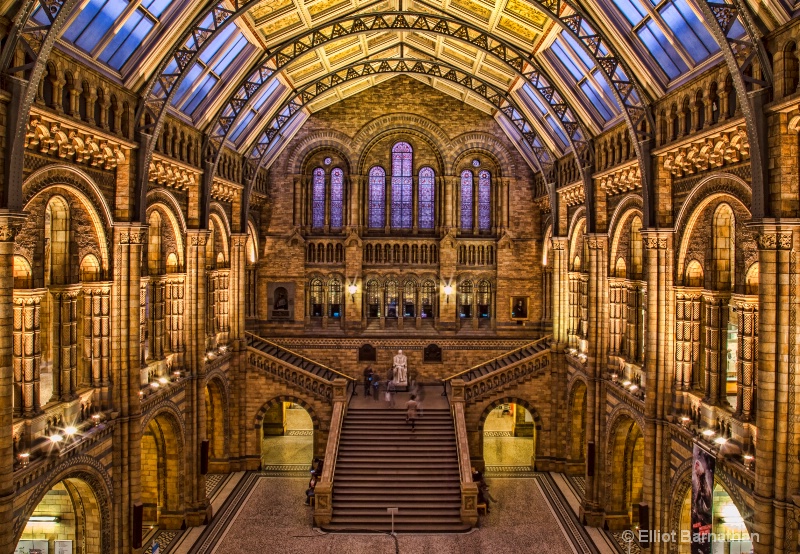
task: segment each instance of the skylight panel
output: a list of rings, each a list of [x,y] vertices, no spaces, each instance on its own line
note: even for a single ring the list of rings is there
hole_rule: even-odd
[[[95,46],[102,40],[104,36],[113,26],[127,6],[127,2],[123,0],[90,0],[86,7],[82,10],[64,34],[64,38],[87,52],[91,53]]]
[[[576,81],[581,79],[585,75],[585,70],[578,67],[571,57],[567,53],[558,38],[556,40],[551,47],[552,51],[556,54],[557,59],[559,59],[567,70],[572,74]]]
[[[225,71],[242,52],[247,45],[249,44],[246,38],[240,33],[238,33],[239,37],[236,42],[229,46],[224,52],[217,63],[213,66],[212,71],[220,76]]]
[[[607,105],[605,101],[589,81],[583,81],[580,85],[580,89],[585,95],[591,105],[597,110],[605,122],[613,118],[614,114]]]
[[[615,4],[632,26],[636,26],[640,22],[648,15],[648,11],[639,0],[614,0]]]
[[[684,0],[673,0],[659,11],[665,22],[676,37],[680,37],[681,42],[696,64],[701,62],[719,50],[717,43],[708,31],[703,23]]]
[[[115,34],[114,37],[108,45],[101,53],[99,57],[100,61],[109,65],[115,69],[120,70],[124,64],[142,43],[156,24],[142,13],[136,10],[126,21],[120,31]]]
[[[233,132],[230,136],[230,140],[234,142],[238,141],[243,131],[245,130],[255,117],[256,113],[255,111],[249,111],[244,117],[241,122]]]
[[[637,35],[658,64],[665,72],[671,80],[679,76],[689,68],[679,54],[656,23],[651,20],[637,31]]]
[[[558,122],[549,114],[545,116],[545,120],[555,136],[562,150],[566,148],[568,141],[566,136],[561,128],[560,122]]]
[[[200,60],[205,64],[207,64],[225,47],[228,40],[235,32],[241,35],[236,26],[232,24],[230,24],[219,32],[213,40],[204,50],[200,55]]]

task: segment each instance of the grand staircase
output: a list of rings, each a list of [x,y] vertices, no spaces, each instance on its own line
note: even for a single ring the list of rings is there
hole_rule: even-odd
[[[456,442],[453,421],[448,409],[424,409],[424,416],[417,419],[415,432],[405,421],[406,413],[404,409],[350,408],[344,420],[334,474],[331,522],[324,529],[334,531],[390,531],[392,519],[386,508],[395,507],[399,509],[394,521],[394,529],[398,532],[462,532],[471,528],[462,523],[460,516],[461,492]]]
[[[465,382],[469,382],[490,374],[522,360],[535,356],[540,353],[549,350],[549,344],[547,340],[540,339],[508,353],[481,364],[459,374],[459,375]]]

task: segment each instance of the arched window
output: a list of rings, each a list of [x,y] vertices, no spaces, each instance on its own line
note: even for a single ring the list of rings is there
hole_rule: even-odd
[[[368,317],[373,318],[380,317],[380,291],[378,282],[374,280],[370,280],[367,284],[366,291],[368,311]]]
[[[436,286],[432,280],[425,280],[422,284],[420,291],[421,317],[424,318],[434,318],[434,310],[436,295]]]
[[[433,169],[429,167],[424,167],[419,171],[418,190],[418,227],[421,229],[433,229],[435,218],[434,214],[435,202],[435,175]]]
[[[478,307],[478,318],[491,318],[491,285],[487,280],[482,280],[478,285],[477,303]]]
[[[412,171],[412,148],[407,142],[398,142],[392,149],[392,217],[391,224],[392,228],[400,228],[407,229],[412,227],[412,200],[413,196]]]
[[[385,295],[386,317],[389,318],[398,318],[398,284],[395,280],[386,281],[385,290]]]
[[[462,318],[472,318],[473,291],[473,285],[471,281],[464,281],[458,285],[459,316]]]
[[[325,212],[325,176],[323,168],[317,168],[313,171],[312,192],[313,201],[312,210],[312,226],[316,228],[320,228],[324,226]]]
[[[341,280],[335,278],[330,281],[328,286],[329,300],[329,317],[334,318],[338,318],[341,316],[342,298],[342,289]]]
[[[479,173],[478,196],[478,220],[479,230],[489,230],[491,227],[491,176],[488,171],[483,170]]]
[[[330,219],[330,227],[333,229],[341,229],[343,224],[343,171],[339,168],[334,168],[331,173],[331,193],[330,208],[331,212]]]
[[[323,282],[319,279],[315,279],[311,281],[310,290],[310,317],[322,317],[323,313]]]
[[[403,317],[416,317],[416,283],[412,280],[409,279],[404,282],[403,289]]]
[[[732,290],[734,281],[735,246],[734,215],[730,207],[726,204],[721,204],[715,212],[713,222],[713,240],[714,280],[715,290]]]
[[[380,166],[374,166],[369,173],[369,216],[368,227],[375,229],[385,227],[385,171]]]
[[[461,196],[460,200],[461,212],[461,226],[462,230],[471,230],[473,227],[473,176],[472,172],[468,170],[464,170],[461,175]]]

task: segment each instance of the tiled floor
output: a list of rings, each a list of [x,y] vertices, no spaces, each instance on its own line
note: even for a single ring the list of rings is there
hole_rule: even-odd
[[[232,494],[227,506],[221,509],[207,531],[189,552],[200,554],[237,554],[241,552],[276,552],[305,554],[309,552],[389,554],[396,552],[394,538],[384,534],[326,534],[312,529],[312,510],[303,505],[303,493],[307,480],[302,478],[270,477],[250,474]],[[610,552],[604,544],[598,549],[588,534],[580,527],[555,482],[548,474],[538,474],[534,477],[506,479],[502,478],[489,478],[491,493],[498,501],[489,514],[481,517],[480,528],[466,534],[416,535],[398,535],[397,540],[399,551],[405,554],[419,553],[454,554],[470,553],[513,554],[536,552],[551,554],[596,554]]]
[[[273,472],[277,468],[285,468],[290,471],[297,466],[310,467],[313,456],[313,423],[307,412],[302,408],[286,409],[286,431],[284,436],[265,437],[262,442],[262,466],[272,468]]]

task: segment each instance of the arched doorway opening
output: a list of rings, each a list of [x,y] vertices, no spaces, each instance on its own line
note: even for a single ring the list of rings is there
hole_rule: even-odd
[[[483,456],[486,471],[506,471],[533,470],[535,463],[536,428],[534,418],[530,411],[520,404],[511,402],[497,405],[486,417],[483,427]]]
[[[209,473],[225,473],[227,469],[227,443],[228,429],[226,403],[223,386],[219,380],[210,380],[205,388],[206,428],[206,436],[209,442]]]
[[[261,465],[264,470],[275,471],[287,471],[308,470],[313,460],[314,452],[314,422],[308,411],[300,404],[289,401],[278,401],[269,405],[264,414],[260,429],[261,441]]]
[[[173,416],[168,413],[162,413],[150,420],[142,435],[141,448],[141,497],[144,508],[143,515],[143,525],[157,526],[161,529],[180,529],[184,521],[184,516],[182,476],[183,442],[179,425]]]
[[[719,483],[715,483],[713,491],[712,524],[712,531],[715,543],[712,547],[712,552],[723,552],[727,554],[749,554],[752,550],[752,541],[741,513],[726,490]],[[680,527],[680,534],[682,538],[679,545],[678,554],[691,554],[691,541],[682,539],[691,537],[691,523],[692,489],[688,486],[681,506]]]
[[[29,552],[38,550],[42,552],[56,552],[56,545],[76,554],[99,554],[110,545],[103,545],[102,529],[109,523],[103,521],[99,500],[92,486],[80,477],[68,477],[58,482],[46,493],[28,518],[18,543],[16,552]]]
[[[631,418],[623,415],[614,429],[610,438],[611,454],[610,461],[610,496],[608,500],[607,515],[606,519],[611,530],[622,530],[638,524],[638,505],[642,500],[643,457],[644,447],[643,435],[640,426]]]

